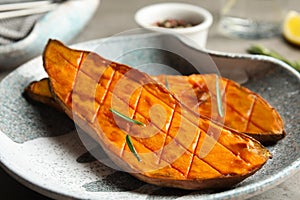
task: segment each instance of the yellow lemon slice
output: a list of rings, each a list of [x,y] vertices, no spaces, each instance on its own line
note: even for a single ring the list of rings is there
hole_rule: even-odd
[[[283,25],[283,35],[287,40],[293,44],[298,45],[300,46],[300,13],[299,13],[295,11],[290,11],[285,18]]]

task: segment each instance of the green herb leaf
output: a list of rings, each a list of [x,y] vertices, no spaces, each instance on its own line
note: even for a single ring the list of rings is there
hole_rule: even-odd
[[[218,111],[220,117],[223,117],[224,116],[222,103],[222,99],[220,90],[219,85],[219,78],[217,74],[216,77],[216,95],[217,99]]]
[[[131,142],[131,137],[128,135],[126,135],[126,142],[131,152],[132,152],[139,162],[141,161],[141,159],[138,154],[136,150],[133,145],[132,140]]]
[[[168,78],[169,77],[165,76],[165,86],[169,91],[169,85]]]
[[[300,71],[300,61],[296,61],[294,62],[290,61],[281,55],[277,52],[273,50],[271,50],[260,45],[252,45],[251,47],[247,49],[247,52],[253,54],[263,55],[272,57],[280,60],[291,66],[297,70]]]
[[[134,123],[138,125],[146,126],[145,124],[139,121],[132,119],[125,115],[117,111],[112,108],[108,109],[114,114],[122,118],[127,121]]]

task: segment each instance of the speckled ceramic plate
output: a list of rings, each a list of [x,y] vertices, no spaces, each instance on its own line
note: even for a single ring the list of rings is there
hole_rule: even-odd
[[[144,183],[123,172],[116,171],[104,165],[93,159],[82,144],[71,121],[65,115],[43,105],[33,104],[24,99],[21,92],[28,83],[46,76],[43,70],[41,56],[25,64],[13,72],[0,83],[0,156],[1,166],[19,181],[28,187],[47,196],[58,199],[76,198],[81,199],[171,199],[175,198],[194,199],[217,199],[246,198],[262,192],[274,186],[293,174],[300,168],[300,100],[299,96],[300,90],[300,75],[288,66],[277,60],[261,56],[239,55],[193,49],[182,43],[176,38],[171,36],[152,34],[116,37],[108,40],[104,39],[88,42],[76,46],[80,48],[92,50],[98,49],[106,57],[124,62],[153,74],[158,73],[171,73],[163,68],[156,68],[144,67],[148,63],[158,63],[162,65],[171,65],[182,73],[192,73],[189,63],[195,63],[199,65],[207,65],[200,59],[207,51],[219,68],[223,75],[244,83],[248,87],[261,95],[266,99],[277,109],[284,119],[287,137],[275,145],[267,147],[274,156],[262,169],[230,190],[218,191],[190,191],[166,188],[162,188]],[[174,53],[170,55],[170,50],[182,54],[180,58],[174,57]],[[181,57],[191,56],[188,63]],[[92,151],[101,151],[100,147]]]

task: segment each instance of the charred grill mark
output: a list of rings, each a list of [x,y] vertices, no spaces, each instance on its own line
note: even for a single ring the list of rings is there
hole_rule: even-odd
[[[104,94],[103,97],[102,97],[100,102],[98,102],[99,104],[99,106],[97,110],[96,109],[96,114],[94,115],[93,120],[92,122],[94,123],[97,118],[97,117],[99,114],[100,108],[103,103],[107,97],[108,95],[109,90],[113,80],[114,74],[115,76],[115,71],[113,71],[113,73],[110,77],[109,81],[108,82],[107,89],[106,89]],[[97,86],[99,87],[99,81]],[[101,85],[100,87],[102,87]]]
[[[162,162],[161,161],[164,150],[164,148],[166,144],[167,137],[169,136],[169,132],[174,118],[175,108],[176,110],[176,103],[174,109],[172,109],[172,113],[169,126],[168,126],[166,135],[165,136],[162,149],[161,148],[160,154],[158,159],[158,163]],[[174,139],[173,137],[172,139]]]
[[[201,130],[198,134],[196,141],[196,145],[194,150],[192,154],[193,154],[191,161],[189,164],[187,174],[186,172],[186,176],[188,179],[192,166],[192,165],[194,161],[195,155],[198,148],[198,146],[201,134]]]
[[[78,70],[79,71],[84,60],[85,56],[84,57],[85,53],[86,52],[81,52],[81,53],[79,60],[80,60],[79,63],[77,71]]]
[[[258,128],[263,132],[267,131],[263,129],[265,128],[263,128],[252,120],[248,120],[248,118],[242,115],[239,111],[235,109],[235,107],[228,103],[227,102],[227,106],[231,108],[233,110],[242,118],[248,121],[249,122],[247,122],[245,127],[243,131],[246,132],[247,130],[246,128],[248,123],[249,125],[250,123],[252,124],[257,128]]]
[[[139,143],[149,150],[151,151],[159,158],[158,152],[156,151],[154,151],[146,145],[142,143],[135,138],[133,138],[131,139]],[[176,170],[181,174],[184,176],[184,172],[183,172],[179,169],[174,166],[173,163],[168,162],[166,159],[161,159],[164,161],[170,165],[170,166]]]
[[[131,107],[133,109],[133,113],[132,116],[135,116],[138,104],[140,100],[142,92],[142,89],[141,89],[139,94],[138,99],[136,102],[136,104],[132,107],[134,108]],[[120,155],[120,157],[123,157],[124,156],[124,152],[126,145],[126,139],[125,137],[124,142]],[[122,99],[119,100],[124,101]],[[129,107],[131,106],[129,103]]]
[[[253,111],[257,101],[257,96],[255,95],[253,95],[254,99],[253,97],[253,101],[248,113],[247,121],[246,125],[245,130],[248,130],[250,122],[252,117]]]

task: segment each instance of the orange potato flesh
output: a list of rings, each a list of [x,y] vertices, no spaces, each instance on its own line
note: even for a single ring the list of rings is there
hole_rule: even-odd
[[[47,78],[45,78],[38,81],[34,81],[29,84],[24,90],[25,97],[29,97],[29,99],[51,106],[59,110],[61,110],[61,109],[60,105],[56,102],[50,90],[49,85],[49,79]]]
[[[216,122],[223,124],[227,127],[236,131],[241,132],[253,137],[262,143],[275,142],[283,138],[285,135],[283,128],[283,122],[277,111],[261,97],[258,95],[230,80],[222,78],[222,86],[226,88],[226,92],[223,92],[223,103],[225,114],[224,118],[219,117],[216,108],[216,97],[215,90],[208,90],[207,85],[209,79],[213,79],[216,75],[209,74],[199,75],[183,76],[173,76],[167,75],[153,76],[153,79],[166,85],[166,80],[168,80],[168,86],[170,91],[176,95],[181,102],[194,108],[197,108],[196,112],[207,117]],[[41,79],[43,80],[32,82],[25,92],[29,93],[32,98],[43,103],[51,105],[55,107],[59,107],[53,98],[49,88],[48,79]]]
[[[259,142],[245,135],[226,128],[223,128],[206,117],[200,116],[181,102],[171,93],[167,89],[147,75],[124,65],[109,61],[93,53],[73,50],[66,47],[58,41],[50,40],[44,52],[44,67],[49,76],[52,93],[68,115],[82,128],[99,142],[110,158],[118,165],[140,179],[150,183],[166,186],[190,189],[198,189],[228,187],[239,182],[255,172],[266,162],[271,155]],[[145,127],[129,122],[113,114],[109,109],[111,108],[145,124]],[[131,151],[125,138],[130,135],[134,146],[141,159],[140,163]]]
[[[273,142],[282,139],[285,135],[283,128],[283,121],[278,113],[270,104],[257,94],[249,90],[230,80],[224,78],[220,79],[221,91],[223,95],[223,104],[225,117],[221,118],[216,114],[218,113],[216,103],[216,89],[213,87],[208,88],[208,84],[215,82],[215,75],[208,74],[206,75],[176,76],[167,76],[163,75],[153,78],[156,80],[165,84],[166,80],[168,81],[168,86],[171,92],[173,92],[184,104],[188,104],[192,107],[197,106],[199,114],[210,118],[214,121],[218,121],[228,127],[238,132],[242,132],[253,137],[261,142]],[[190,100],[194,98],[195,95],[197,99],[195,106],[194,102]],[[185,92],[187,91],[194,91],[192,92]]]

